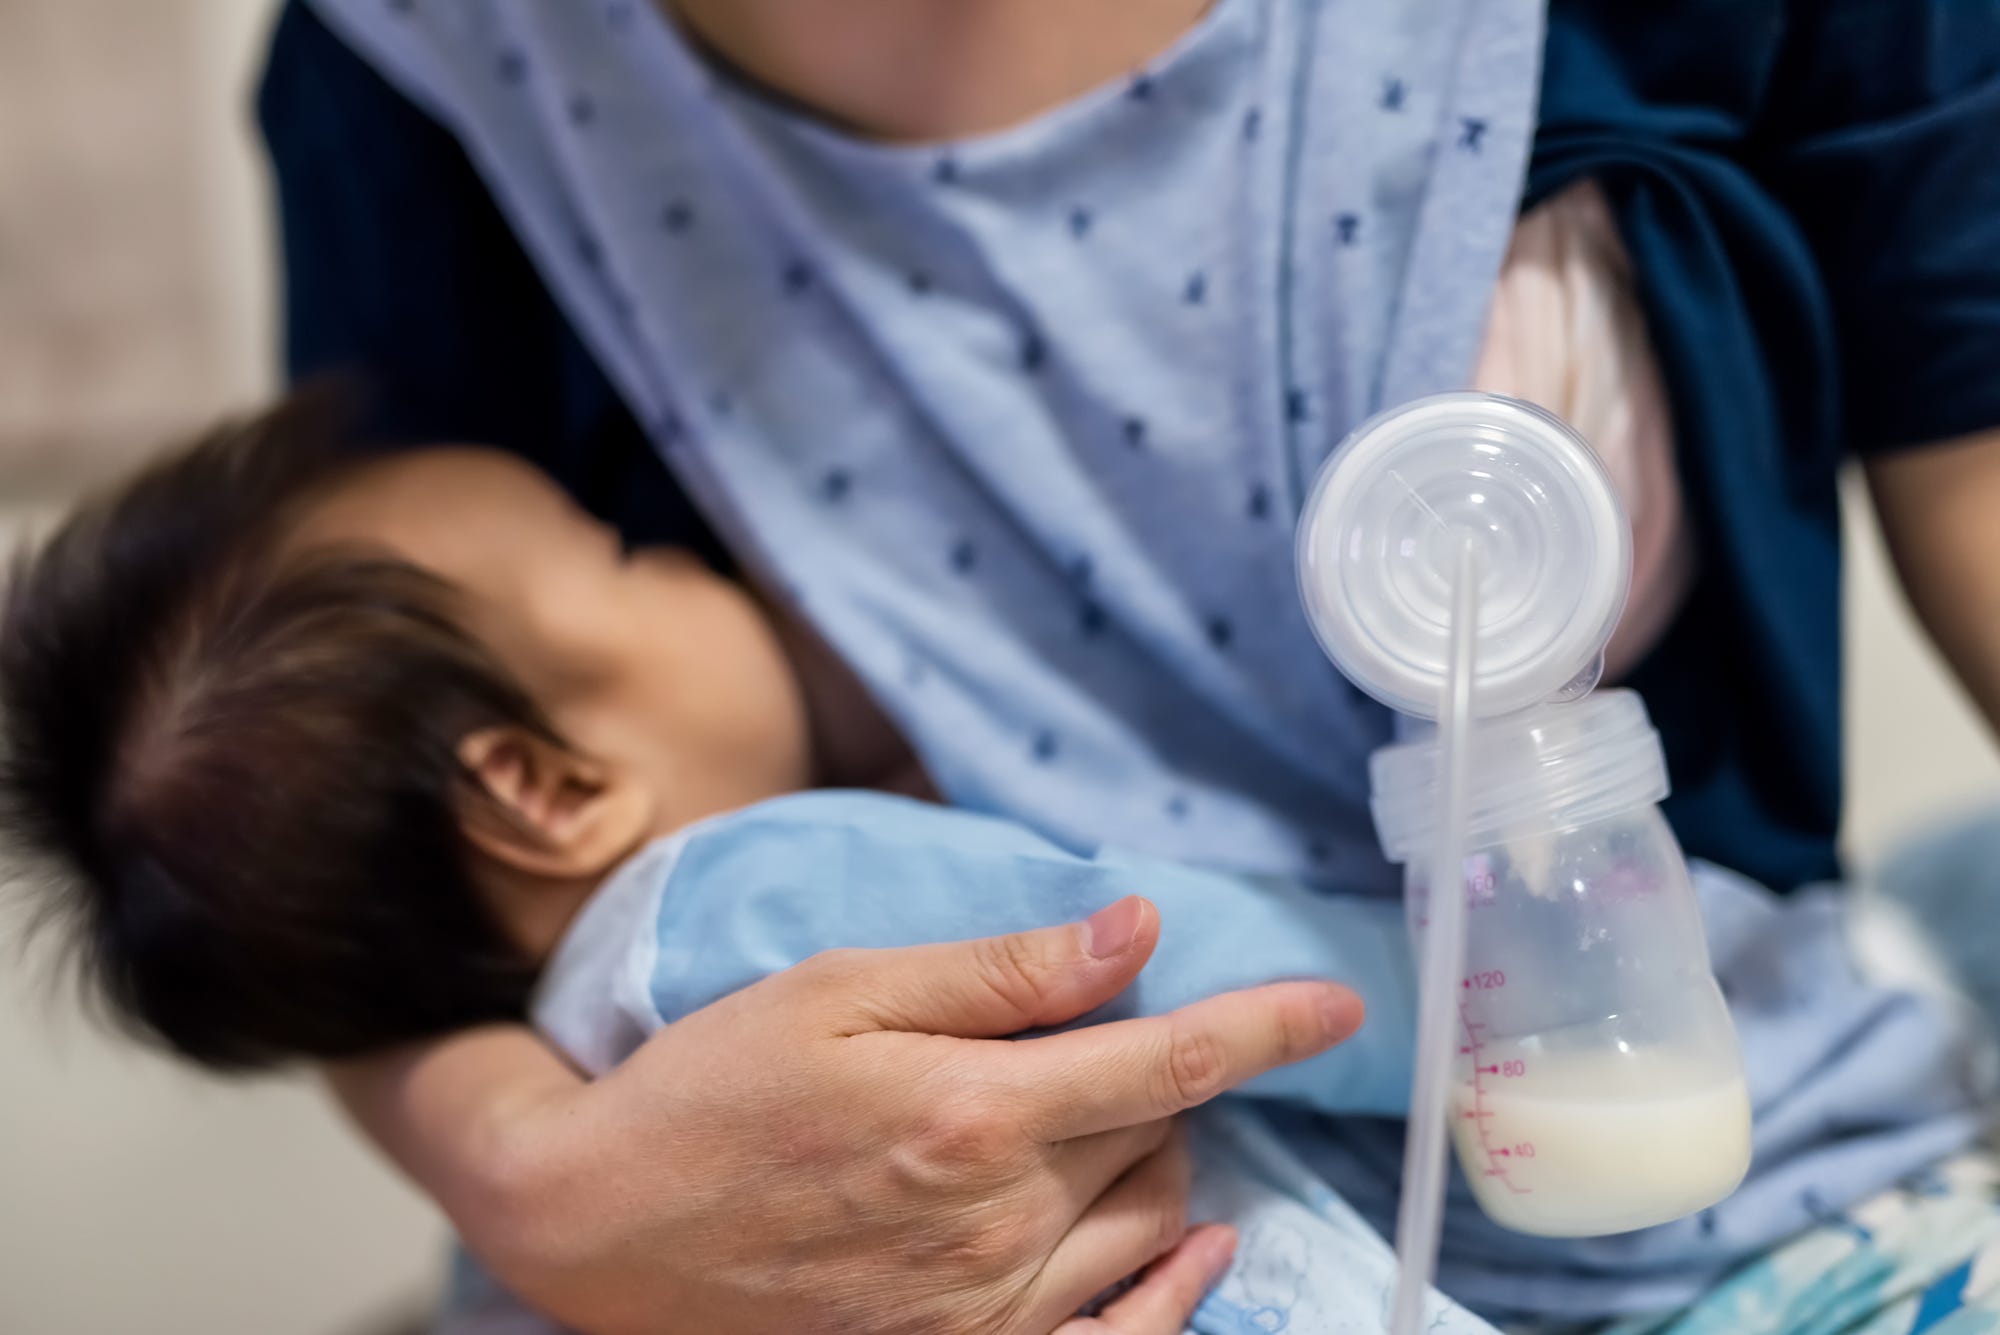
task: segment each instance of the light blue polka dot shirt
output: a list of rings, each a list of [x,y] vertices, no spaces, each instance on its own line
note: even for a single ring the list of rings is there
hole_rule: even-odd
[[[685,485],[741,558],[800,605],[884,702],[954,804],[1018,817],[1051,836],[1385,892],[1393,885],[1366,817],[1365,755],[1388,736],[1389,717],[1346,685],[1312,642],[1294,588],[1291,526],[1312,471],[1346,431],[1383,405],[1464,383],[1522,188],[1538,72],[1541,7],[1533,0],[1220,0],[1176,46],[1126,78],[1017,128],[959,143],[914,147],[859,141],[785,107],[715,68],[650,4],[527,0],[318,0],[325,18],[464,142],[558,298]]]

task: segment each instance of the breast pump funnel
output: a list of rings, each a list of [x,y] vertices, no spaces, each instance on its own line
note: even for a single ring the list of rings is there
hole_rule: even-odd
[[[1445,683],[1454,556],[1465,535],[1471,536],[1480,570],[1474,711],[1486,716],[1510,713],[1595,683],[1597,664],[1623,609],[1631,572],[1631,532],[1614,488],[1595,454],[1559,420],[1535,406],[1495,395],[1464,393],[1437,396],[1382,414],[1353,433],[1322,468],[1306,501],[1297,536],[1301,589],[1311,624],[1324,650],[1359,688],[1405,715],[1434,719]]]
[[[1618,1232],[1666,1222],[1711,1205],[1734,1189],[1749,1165],[1749,1103],[1734,1029],[1712,972],[1695,895],[1680,850],[1656,806],[1669,790],[1663,752],[1639,696],[1619,689],[1588,694],[1625,599],[1631,564],[1630,528],[1610,479],[1589,447],[1557,419],[1525,403],[1477,393],[1423,400],[1367,422],[1324,465],[1301,516],[1298,551],[1302,595],[1321,645],[1358,687],[1409,716],[1402,743],[1377,751],[1370,764],[1375,822],[1387,856],[1404,865],[1413,932],[1424,943],[1437,848],[1465,851],[1458,878],[1465,946],[1452,999],[1424,997],[1425,1051],[1452,1065],[1444,1082],[1450,1138],[1476,1198],[1496,1221],[1525,1232],[1566,1237]],[[1469,721],[1443,739],[1434,724],[1449,681],[1455,556],[1470,544],[1477,558]],[[1463,755],[1462,829],[1440,831],[1441,781],[1450,755]]]

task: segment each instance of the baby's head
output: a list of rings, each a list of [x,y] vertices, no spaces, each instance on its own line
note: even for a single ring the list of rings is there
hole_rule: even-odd
[[[344,449],[323,408],[301,400],[201,441],[76,514],[12,572],[0,621],[0,839],[54,868],[52,906],[74,915],[85,962],[121,1017],[190,1058],[221,1068],[255,1067],[294,1056],[338,1057],[522,1012],[539,961],[604,874],[650,838],[693,820],[808,783],[807,724],[794,672],[770,623],[746,593],[681,551],[630,551],[527,464],[499,452],[455,447],[363,456]]]

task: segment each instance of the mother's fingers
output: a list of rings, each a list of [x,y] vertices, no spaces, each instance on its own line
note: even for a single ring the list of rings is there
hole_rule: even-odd
[[[1058,1178],[1065,1203],[1064,1224],[1068,1225],[1081,1217],[1110,1187],[1136,1165],[1161,1149],[1175,1132],[1174,1122],[1166,1118],[1157,1121],[1058,1142],[1046,1147],[1048,1169]]]
[[[1194,1311],[1227,1270],[1237,1244],[1234,1230],[1225,1225],[1211,1224],[1192,1229],[1177,1247],[1152,1265],[1132,1289],[1107,1306],[1096,1318],[1073,1318],[1056,1329],[1055,1335],[1181,1335],[1191,1322]]]
[[[1186,1234],[1186,1204],[1193,1170],[1184,1139],[1175,1133],[1161,1149],[1135,1166],[1082,1215],[1062,1238],[1037,1277],[1025,1309],[1031,1316],[1029,1330],[1049,1330],[1111,1285],[1134,1274],[1176,1246]]]
[[[789,971],[796,984],[811,987],[820,1014],[840,1033],[905,1032],[972,1038],[995,1038],[1068,1021],[1121,993],[1151,955],[1159,937],[1159,912],[1148,900],[1128,895],[1081,922],[975,940],[928,946],[826,952]]]
[[[1273,984],[1211,998],[1167,1015],[1129,1020],[1016,1043],[1005,1056],[1010,1084],[1033,1093],[1026,1100],[1025,1133],[1044,1140],[1061,1140],[1168,1117],[1204,1102],[1269,1069],[1314,1056],[1351,1035],[1362,1021],[1362,1002],[1352,991],[1333,983],[1300,981]]]

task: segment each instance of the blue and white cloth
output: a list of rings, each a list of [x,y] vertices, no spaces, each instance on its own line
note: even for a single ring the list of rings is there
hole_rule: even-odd
[[[1974,1153],[1952,1159],[1827,1220],[1735,1274],[1691,1307],[1662,1317],[1635,1319],[1598,1327],[1593,1335],[1989,1335],[2000,1330],[2000,1160],[1989,1153]]]
[[[1208,1335],[1249,1329],[1227,1304],[1296,1332],[1363,1330],[1379,1320],[1390,1255],[1381,1240],[1394,1206],[1409,1078],[1414,1016],[1412,971],[1400,906],[1388,901],[1323,895],[1287,879],[1223,874],[1106,850],[1066,850],[1012,823],[878,793],[798,793],[705,822],[650,847],[613,877],[586,906],[553,956],[534,1005],[536,1023],[587,1073],[605,1073],[662,1026],[821,950],[958,940],[1075,920],[1129,893],[1147,894],[1161,909],[1161,946],[1131,989],[1082,1023],[1164,1012],[1215,993],[1291,976],[1337,977],[1362,995],[1370,1017],[1355,1038],[1319,1058],[1261,1076],[1198,1130],[1197,1211],[1238,1224],[1246,1246],[1197,1329]],[[1965,1148],[1981,1126],[1977,1031],[1943,1002],[1866,984],[1850,966],[1842,911],[1830,895],[1780,900],[1729,874],[1698,865],[1695,874],[1720,978],[1741,1026],[1756,1121],[1756,1166],[1738,1194],[1693,1221],[1618,1237],[1578,1240],[1528,1239],[1490,1223],[1455,1182],[1439,1279],[1444,1291],[1493,1318],[1543,1320],[1674,1309],[1697,1299],[1728,1269]]]

